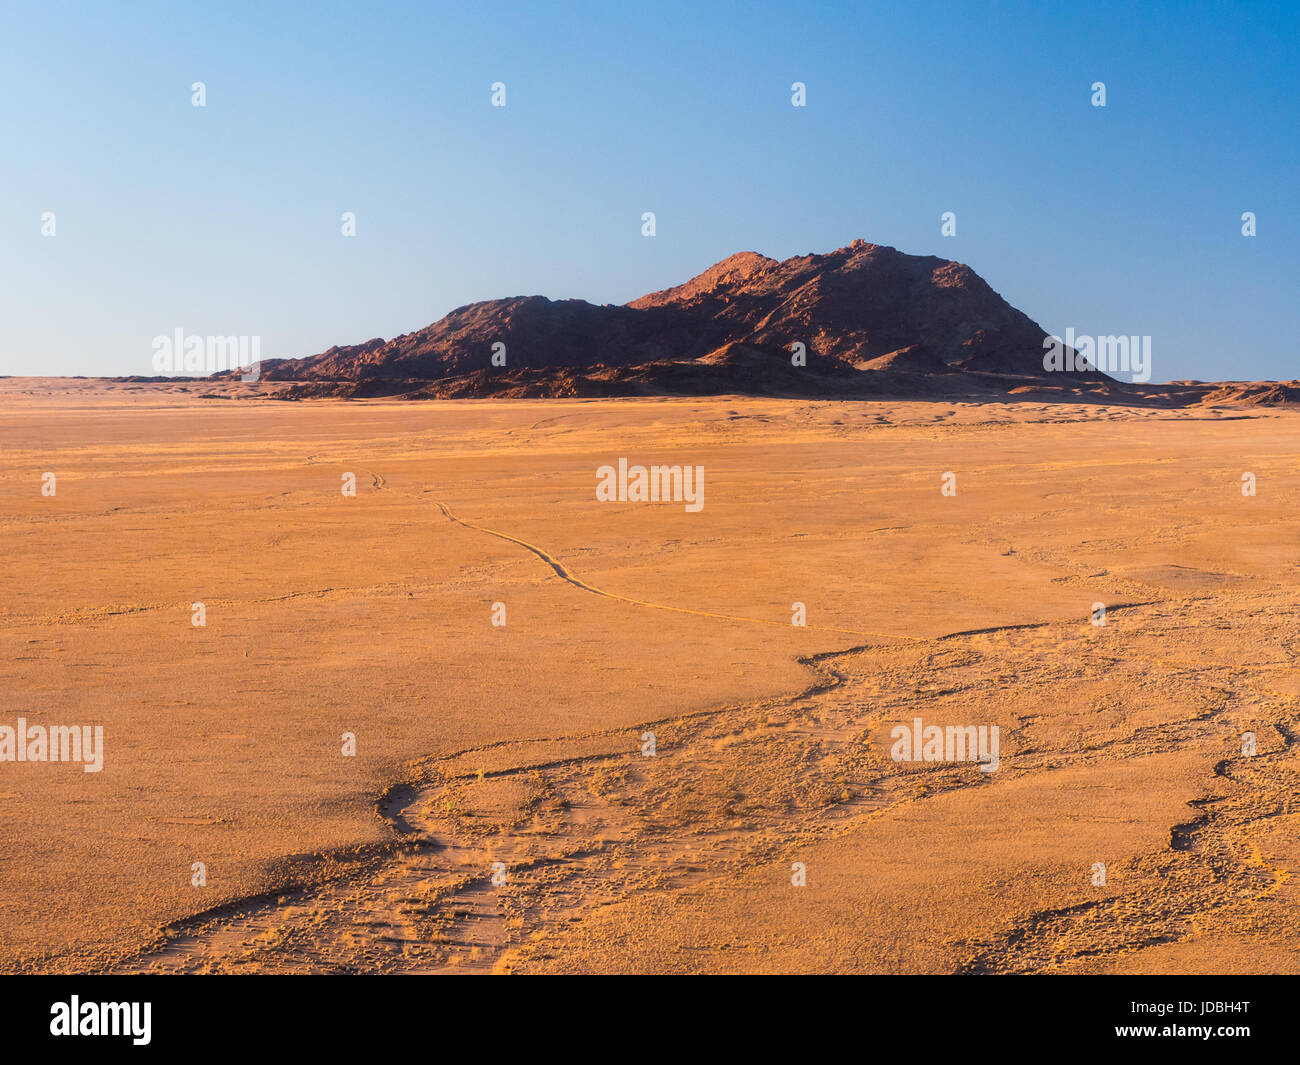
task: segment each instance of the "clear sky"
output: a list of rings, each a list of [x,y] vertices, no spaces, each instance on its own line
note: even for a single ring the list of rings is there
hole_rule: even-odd
[[[684,280],[731,253],[750,249],[778,258],[841,247],[856,238],[965,262],[1051,333],[1151,335],[1154,379],[1300,378],[1300,5],[1167,3],[631,3],[137,3],[108,5],[4,0],[0,27],[0,374],[149,374],[153,337],[173,332],[261,336],[263,357],[310,355],[331,345],[414,331],[464,303],[525,293],[617,303]],[[791,106],[792,82],[807,83],[807,107]],[[956,212],[957,236],[940,236],[942,212]],[[641,236],[642,212],[656,212],[657,236]],[[356,213],[357,236],[340,235],[342,212]],[[191,83],[206,83],[206,107],[191,106]],[[491,107],[491,85],[506,83],[506,107]],[[1106,108],[1091,106],[1093,82],[1106,83]],[[1256,213],[1258,236],[1241,235],[1244,211]],[[42,236],[44,213],[54,212],[56,236]]]

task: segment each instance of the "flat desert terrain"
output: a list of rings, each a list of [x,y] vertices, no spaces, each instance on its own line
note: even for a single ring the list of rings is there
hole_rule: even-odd
[[[1255,407],[1140,408],[1039,402],[805,401],[742,398],[412,402],[232,400],[209,386],[0,380],[0,691],[0,726],[103,726],[103,764],[0,761],[0,972],[1300,972],[1300,596],[1300,415]],[[597,501],[597,468],[627,462],[704,467],[704,504]],[[924,725],[999,728],[999,763],[894,760],[893,729]]]

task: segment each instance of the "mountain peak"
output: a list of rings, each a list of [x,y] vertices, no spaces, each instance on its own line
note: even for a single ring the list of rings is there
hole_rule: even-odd
[[[752,251],[747,251],[734,254],[718,262],[690,280],[674,287],[645,295],[627,304],[630,308],[642,308],[660,306],[670,303],[684,303],[702,295],[715,293],[718,289],[745,283],[756,275],[767,269],[779,265],[777,261]]]

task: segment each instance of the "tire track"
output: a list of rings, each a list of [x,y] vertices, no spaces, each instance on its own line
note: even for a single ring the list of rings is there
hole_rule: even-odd
[[[602,589],[583,581],[542,548],[516,537],[459,518],[441,501],[433,500],[448,520],[463,527],[513,543],[531,552],[547,564],[562,580],[584,591],[605,598],[643,607],[733,622],[789,627],[789,622],[772,619],[758,618],[698,610],[629,597]],[[804,625],[805,630],[831,632],[839,634],[904,641],[917,641],[922,638],[874,631],[815,625]]]

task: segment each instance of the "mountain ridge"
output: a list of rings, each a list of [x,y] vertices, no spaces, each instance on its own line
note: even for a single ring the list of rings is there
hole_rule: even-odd
[[[776,260],[752,251],[734,253],[684,282],[622,304],[595,304],[579,299],[518,296],[466,304],[413,333],[337,346],[301,359],[265,359],[260,370],[265,380],[295,382],[285,398],[315,395],[404,395],[419,396],[690,394],[730,391],[761,394],[845,395],[935,391],[935,386],[996,392],[1027,384],[1060,385],[1063,381],[1105,388],[1119,384],[1097,370],[1050,374],[1042,366],[1046,330],[1002,298],[970,266],[938,257],[912,255],[857,239],[840,249]]]

